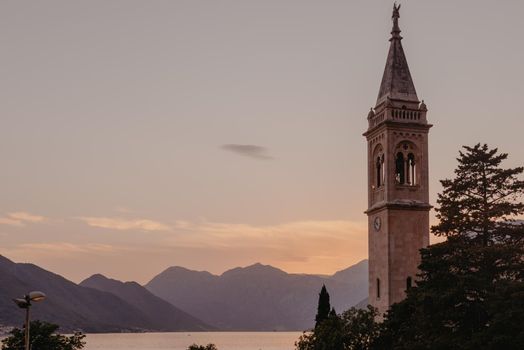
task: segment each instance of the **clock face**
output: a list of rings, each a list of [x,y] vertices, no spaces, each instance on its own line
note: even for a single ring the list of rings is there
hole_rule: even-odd
[[[374,223],[374,227],[375,231],[379,231],[381,227],[381,218],[377,216],[376,218],[375,216]]]

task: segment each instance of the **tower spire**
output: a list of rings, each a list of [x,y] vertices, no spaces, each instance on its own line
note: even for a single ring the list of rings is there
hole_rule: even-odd
[[[400,13],[399,13],[401,5],[399,4],[397,7],[396,1],[393,6],[393,11],[392,15],[393,25],[391,33],[392,35],[391,40],[397,39],[400,40],[403,38],[399,35],[401,31],[399,27],[398,21],[400,17]]]
[[[400,15],[399,11],[401,6],[394,3],[392,17],[393,24],[390,41],[391,43],[381,84],[377,100],[377,106],[389,99],[410,102],[419,102],[401,42],[399,22]]]

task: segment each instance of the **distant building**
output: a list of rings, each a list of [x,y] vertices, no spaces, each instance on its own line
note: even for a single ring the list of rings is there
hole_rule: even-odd
[[[406,290],[411,287],[416,277],[420,260],[419,250],[429,244],[429,211],[431,207],[429,203],[428,172],[428,132],[432,125],[428,123],[426,118],[427,110],[426,105],[418,99],[401,42],[400,29],[398,24],[400,6],[394,6],[393,15],[393,27],[391,32],[390,47],[376,104],[368,114],[369,129],[364,133],[368,146],[368,210],[369,278],[369,303],[383,313],[393,304],[405,298]]]

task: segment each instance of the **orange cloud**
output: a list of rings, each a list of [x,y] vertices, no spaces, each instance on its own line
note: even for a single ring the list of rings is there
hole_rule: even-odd
[[[23,222],[22,222],[18,220],[12,219],[8,217],[0,217],[0,224],[6,225],[15,226],[19,227],[24,226]]]
[[[46,220],[43,216],[33,215],[26,212],[12,212],[14,213],[9,213],[8,216],[13,219],[22,221],[31,222],[41,222]]]
[[[45,221],[46,219],[45,217],[31,214],[26,212],[13,212],[8,214],[4,217],[0,217],[0,224],[20,227],[25,226],[26,223],[36,223]]]
[[[17,249],[22,250],[28,250],[34,252],[36,251],[53,253],[91,253],[95,252],[102,253],[109,253],[113,252],[118,249],[111,245],[91,243],[83,244],[76,244],[64,242],[56,242],[54,243],[31,243],[23,244],[19,245]]]
[[[89,225],[89,226],[103,228],[117,230],[132,230],[155,231],[165,231],[170,230],[170,226],[156,221],[145,219],[132,219],[120,218],[98,217],[80,217],[79,219],[83,221]]]
[[[168,239],[168,246],[191,249],[208,250],[218,249],[231,254],[251,255],[254,261],[261,261],[275,265],[288,271],[300,272],[305,270],[315,273],[326,273],[335,271],[367,258],[367,223],[338,220],[332,221],[301,221],[265,226],[258,226],[242,224],[218,223],[209,222],[193,223],[183,221],[177,222],[175,229],[177,233]]]
[[[38,261],[71,259],[77,259],[79,255],[90,256],[99,256],[103,255],[108,256],[112,256],[117,252],[127,250],[126,248],[118,247],[107,244],[92,243],[78,244],[66,242],[53,242],[49,243],[28,243],[20,244],[11,248],[0,249],[0,254],[4,254],[15,260],[20,261],[27,260],[29,256],[34,264]]]

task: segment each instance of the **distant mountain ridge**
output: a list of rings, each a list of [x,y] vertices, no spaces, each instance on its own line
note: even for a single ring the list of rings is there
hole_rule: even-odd
[[[290,274],[268,265],[256,264],[247,267],[231,269],[218,276],[208,272],[194,271],[175,266],[167,269],[152,279],[145,287],[153,293],[219,329],[228,330],[303,330],[313,326],[319,290],[325,284],[331,296],[331,304],[339,313],[363,301],[368,295],[368,268],[367,259],[331,276],[323,276],[303,274]]]
[[[205,330],[248,330],[257,331],[280,330],[303,330],[313,326],[320,287],[325,284],[331,296],[331,304],[339,313],[356,304],[364,306],[368,288],[367,271],[367,259],[331,276],[300,274],[289,274],[272,266],[259,264],[231,269],[220,275],[214,275],[205,271],[194,271],[181,267],[170,267],[152,279],[145,287],[135,282],[123,282],[95,274],[77,285],[58,275],[32,264],[16,263],[0,255],[0,326],[22,326],[24,313],[12,302],[12,298],[19,297],[32,290],[43,290],[49,298],[32,308],[32,317],[60,324],[62,331],[82,330],[86,332],[200,331]]]
[[[46,300],[38,303],[32,308],[32,317],[60,324],[62,331],[71,331],[80,329],[86,332],[125,332],[179,330],[202,330],[203,322],[182,318],[180,323],[161,324],[161,320],[155,318],[141,310],[134,305],[135,300],[125,300],[114,294],[78,285],[58,275],[45,270],[33,264],[15,263],[0,255],[0,324],[7,326],[21,326],[24,321],[24,313],[12,302],[12,298],[21,297],[31,290],[41,290],[47,294]]]
[[[122,282],[114,279],[110,279],[100,274],[96,274],[81,282],[79,285],[85,287],[113,294],[129,302],[135,307],[143,313],[150,319],[156,330],[165,331],[199,331],[212,330],[212,327],[197,319],[185,312],[177,308],[168,302],[156,296],[139,284],[135,282]]]

